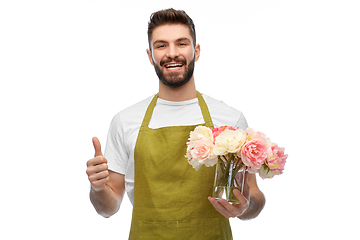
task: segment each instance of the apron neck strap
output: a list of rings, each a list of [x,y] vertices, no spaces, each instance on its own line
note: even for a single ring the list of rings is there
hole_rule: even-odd
[[[197,91],[197,96],[198,100],[202,113],[205,122],[205,126],[212,128],[214,127],[213,124],[208,107],[207,106],[204,99],[201,94]],[[148,107],[146,112],[141,126],[144,127],[148,127],[150,121],[153,113],[153,111],[156,105],[158,97],[158,94],[156,94],[153,98],[151,102]]]
[[[214,127],[210,113],[207,105],[202,95],[197,91],[197,94],[198,100],[202,113],[205,122],[205,126],[210,128],[214,128]]]

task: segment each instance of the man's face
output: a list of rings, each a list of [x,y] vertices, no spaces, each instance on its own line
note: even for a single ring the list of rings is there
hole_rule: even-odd
[[[148,56],[150,61],[154,67],[160,81],[165,85],[174,88],[179,87],[187,83],[193,76],[194,66],[194,62],[198,60],[200,52],[200,46],[198,45],[194,46],[192,37],[191,37],[189,28],[185,25],[179,24],[169,24],[160,26],[154,29],[152,36],[151,43],[150,41],[151,51],[147,49]]]

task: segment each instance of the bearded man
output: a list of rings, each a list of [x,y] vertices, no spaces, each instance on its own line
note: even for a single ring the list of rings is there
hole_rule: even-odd
[[[92,138],[96,156],[87,162],[87,173],[91,184],[90,199],[97,212],[104,217],[110,217],[119,210],[125,191],[133,205],[133,214],[129,239],[221,239],[225,240],[232,239],[229,218],[250,219],[258,216],[265,204],[264,196],[257,186],[255,174],[249,174],[244,193],[234,189],[233,194],[239,199],[239,204],[232,204],[223,199],[216,200],[211,197],[215,172],[214,168],[203,168],[196,172],[187,162],[184,156],[189,133],[198,125],[204,125],[210,128],[225,126],[230,126],[246,129],[247,123],[242,113],[220,101],[199,93],[196,89],[193,75],[195,62],[200,58],[200,45],[196,43],[195,27],[191,18],[183,11],[169,9],[152,13],[148,28],[149,48],[146,53],[159,78],[159,92],[154,96],[149,97],[138,103],[123,110],[116,114],[111,123],[104,156],[98,138]]]

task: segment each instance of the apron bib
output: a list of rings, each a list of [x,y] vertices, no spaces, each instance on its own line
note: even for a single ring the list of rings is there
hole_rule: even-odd
[[[134,158],[135,173],[134,178],[134,198],[132,220],[129,240],[161,240],[165,239],[174,240],[180,239],[197,240],[205,239],[210,240],[231,240],[232,236],[229,220],[216,211],[207,198],[212,194],[215,172],[215,167],[202,167],[198,172],[193,169],[184,156],[187,148],[186,144],[190,133],[197,126],[175,126],[152,129],[148,126],[159,95],[155,95],[147,110],[140,129],[135,147]],[[197,92],[198,101],[205,121],[205,126],[213,128],[213,124],[206,104],[201,94]]]

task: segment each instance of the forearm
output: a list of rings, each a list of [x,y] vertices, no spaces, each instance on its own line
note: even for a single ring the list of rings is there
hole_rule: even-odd
[[[241,216],[237,217],[242,220],[249,220],[257,217],[260,213],[264,207],[265,203],[265,197],[261,191],[259,190],[255,192],[250,194],[250,202],[249,207]]]
[[[90,200],[98,214],[106,218],[110,217],[118,211],[120,207],[121,201],[121,197],[119,200],[119,198],[111,188],[107,185],[105,185],[104,189],[103,189],[99,191],[95,191],[91,186],[90,195]]]

